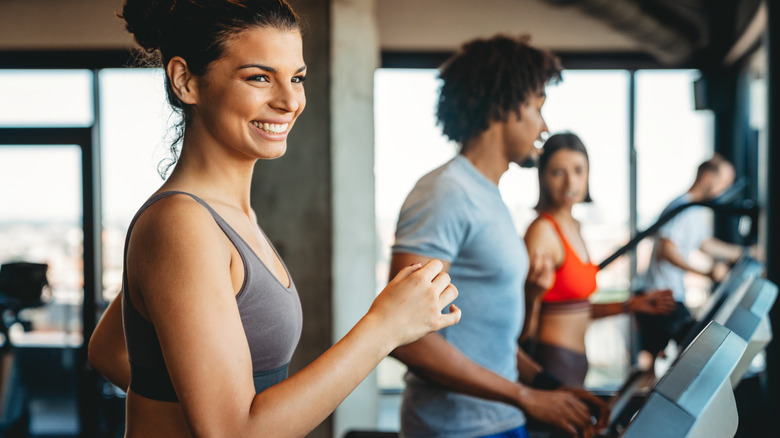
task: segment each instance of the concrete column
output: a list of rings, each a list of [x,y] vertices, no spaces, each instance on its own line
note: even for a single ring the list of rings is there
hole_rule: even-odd
[[[258,222],[274,244],[287,265],[300,296],[303,312],[303,332],[290,367],[291,375],[313,361],[332,345],[332,253],[333,249],[331,167],[330,106],[330,2],[319,0],[299,0],[290,2],[304,20],[303,42],[304,58],[308,68],[306,84],[307,105],[288,138],[288,148],[284,157],[271,161],[259,161],[255,169],[252,186],[252,205],[258,215]],[[332,419],[329,418],[308,436],[319,438],[331,438]]]
[[[333,339],[342,338],[368,309],[375,295],[376,283],[376,229],[375,218],[373,85],[374,70],[379,66],[379,38],[375,12],[375,0],[331,0],[331,45],[331,115],[333,214],[334,237],[333,254]],[[372,373],[337,409],[334,421],[334,437],[341,438],[348,429],[374,429],[377,423],[378,392],[376,375]]]
[[[379,62],[378,33],[374,15],[374,0],[290,0],[304,22],[304,59],[308,67],[306,86],[307,107],[292,131],[285,156],[271,162],[259,162],[255,170],[252,191],[252,202],[260,224],[274,243],[287,264],[300,294],[303,310],[303,333],[291,365],[292,374],[318,357],[349,330],[367,310],[375,295],[375,247],[373,151],[373,73]],[[372,428],[376,426],[377,387],[373,374],[342,405],[335,414],[308,436],[313,437],[341,437],[350,428]]]

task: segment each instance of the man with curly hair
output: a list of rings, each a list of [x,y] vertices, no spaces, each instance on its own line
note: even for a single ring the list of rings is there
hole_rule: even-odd
[[[441,260],[460,294],[456,302],[463,312],[460,324],[426,336],[394,351],[393,356],[408,365],[401,412],[402,437],[527,437],[525,414],[575,436],[582,431],[587,437],[593,426],[588,404],[600,404],[584,390],[555,390],[560,385],[516,348],[524,317],[524,293],[543,292],[552,280],[552,267],[547,257],[535,254],[529,268],[529,256],[498,190],[498,182],[511,163],[525,165],[538,154],[534,144],[548,128],[541,114],[547,83],[560,79],[561,67],[555,55],[528,45],[528,37],[517,38],[500,35],[468,42],[441,67],[437,119],[445,135],[460,145],[458,156],[421,178],[405,201],[399,216],[391,265],[391,275],[412,263],[435,258]]]

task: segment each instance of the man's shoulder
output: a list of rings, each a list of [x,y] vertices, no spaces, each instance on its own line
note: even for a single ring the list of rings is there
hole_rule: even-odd
[[[419,195],[423,195],[429,199],[439,199],[455,200],[461,197],[467,197],[469,192],[474,189],[467,178],[465,178],[457,167],[453,165],[453,161],[450,161],[428,173],[419,179],[412,191],[412,194]]]

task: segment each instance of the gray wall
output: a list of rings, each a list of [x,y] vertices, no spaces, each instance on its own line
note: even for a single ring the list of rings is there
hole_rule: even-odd
[[[376,237],[375,217],[373,83],[374,72],[379,65],[379,41],[374,0],[332,0],[331,71],[331,108],[333,207],[333,339],[340,339],[368,309],[375,295]],[[347,429],[354,428],[368,429],[375,428],[377,423],[378,391],[376,375],[371,374],[335,412],[335,436],[340,438]]]

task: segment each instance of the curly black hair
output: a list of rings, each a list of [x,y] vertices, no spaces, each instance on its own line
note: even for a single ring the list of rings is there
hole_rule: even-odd
[[[464,44],[440,69],[441,84],[436,114],[438,123],[447,137],[463,146],[466,142],[487,130],[491,121],[505,121],[511,113],[519,116],[519,108],[534,94],[543,94],[546,84],[560,81],[562,68],[559,59],[548,51],[535,48],[528,44],[529,36],[512,37],[504,35],[497,35],[489,39],[475,39]]]

